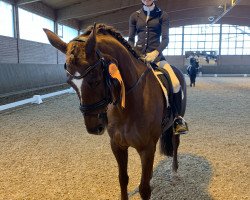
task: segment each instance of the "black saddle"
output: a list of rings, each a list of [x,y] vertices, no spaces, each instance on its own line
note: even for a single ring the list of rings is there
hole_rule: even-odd
[[[168,96],[170,107],[168,107],[166,106],[164,110],[164,116],[162,120],[162,131],[165,132],[169,127],[169,123],[171,119],[171,115],[173,114],[173,108],[174,104],[173,100],[174,98],[173,87],[169,73],[163,68],[158,66],[154,63],[150,63],[151,67],[156,71],[158,71],[162,73],[158,75],[158,77],[162,83],[163,85],[166,89],[168,93]]]

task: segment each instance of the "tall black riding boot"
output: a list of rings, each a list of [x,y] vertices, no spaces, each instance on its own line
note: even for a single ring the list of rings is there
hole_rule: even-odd
[[[184,134],[188,133],[188,126],[185,120],[181,117],[180,112],[181,114],[182,97],[182,90],[180,89],[181,90],[177,93],[173,93],[173,113],[175,117],[174,120],[174,126],[173,124],[174,133],[175,135]]]

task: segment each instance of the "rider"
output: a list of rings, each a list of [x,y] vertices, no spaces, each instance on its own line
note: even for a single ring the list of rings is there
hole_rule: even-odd
[[[169,42],[169,19],[167,13],[163,11],[155,5],[154,0],[141,0],[143,5],[141,9],[131,14],[129,21],[129,43],[134,47],[135,39],[135,35],[138,34],[138,40],[136,44],[135,49],[145,56],[145,60],[148,62],[153,62],[158,65],[163,66],[167,70],[169,74],[173,85],[174,99],[174,103],[182,98],[182,93],[180,83],[173,71],[173,70],[166,60],[162,53],[162,52],[167,46]],[[184,134],[188,132],[187,124],[183,118],[178,114],[177,105],[172,105],[175,117],[174,122],[174,130],[175,134]],[[161,36],[161,41],[159,40]]]

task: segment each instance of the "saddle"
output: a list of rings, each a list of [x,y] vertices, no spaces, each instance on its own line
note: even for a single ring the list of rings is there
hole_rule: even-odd
[[[161,86],[163,92],[165,97],[166,103],[166,107],[164,110],[164,116],[162,120],[162,129],[164,133],[169,127],[168,125],[171,118],[172,111],[171,104],[173,107],[173,97],[174,93],[173,90],[173,86],[169,73],[164,68],[160,67],[154,63],[150,63],[150,64],[153,69],[154,74],[158,81]]]

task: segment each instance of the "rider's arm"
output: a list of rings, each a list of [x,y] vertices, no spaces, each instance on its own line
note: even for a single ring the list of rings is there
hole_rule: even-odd
[[[129,37],[128,41],[131,46],[133,47],[135,42],[136,28],[136,18],[134,13],[130,16],[129,23]]]
[[[161,24],[162,36],[161,42],[160,44],[156,50],[159,52],[161,52],[168,46],[169,40],[169,18],[166,12],[163,12],[162,17],[162,26]]]

